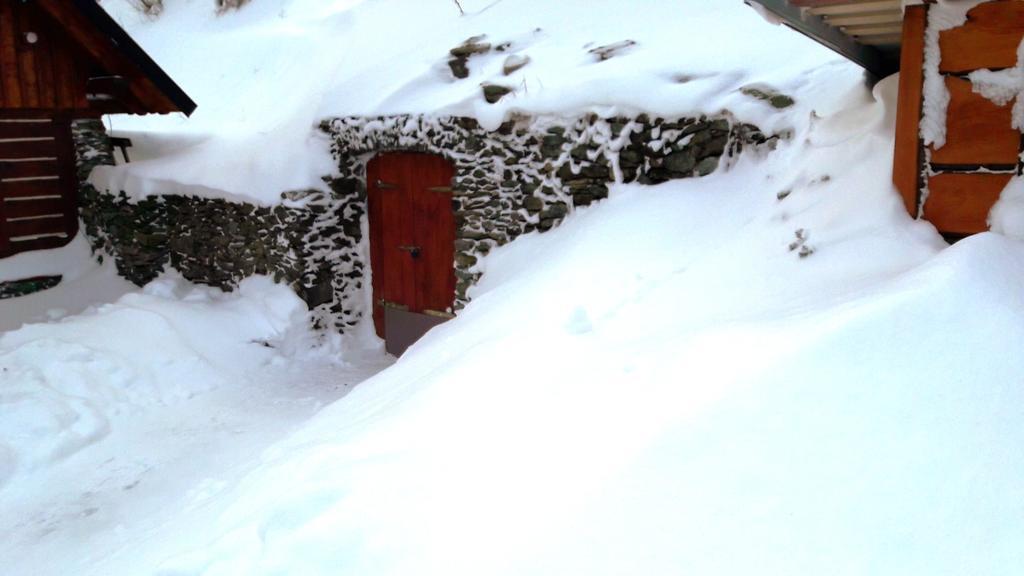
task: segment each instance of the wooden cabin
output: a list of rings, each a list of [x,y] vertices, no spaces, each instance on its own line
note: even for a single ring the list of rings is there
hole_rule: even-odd
[[[901,0],[746,0],[763,6],[793,28],[847,57],[880,78],[899,70],[900,78],[893,179],[911,216],[927,219],[950,240],[988,230],[988,213],[1009,181],[1022,173],[1022,133],[1012,126],[1012,101],[1001,106],[974,91],[967,75],[976,70],[1008,70],[1024,64],[1018,62],[1017,50],[1024,38],[1024,0],[994,0],[979,3],[968,12],[966,24],[938,33],[938,46],[941,56],[936,73],[946,85],[950,98],[945,120],[946,138],[944,145],[925,145],[920,132],[924,111],[926,32],[929,11],[939,9],[932,0],[903,9]]]
[[[78,186],[71,126],[73,120],[113,113],[143,114],[180,112],[189,115],[196,105],[94,0],[0,0],[0,258],[28,250],[58,247],[72,240],[78,229],[77,198]]]

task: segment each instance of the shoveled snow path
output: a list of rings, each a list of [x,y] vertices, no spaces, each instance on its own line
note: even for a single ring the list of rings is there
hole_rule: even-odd
[[[172,518],[209,517],[226,501],[217,495],[230,489],[258,463],[261,452],[310,418],[321,407],[345,395],[356,384],[386,367],[391,361],[378,354],[368,354],[361,358],[346,357],[348,364],[341,367],[316,361],[296,372],[294,365],[271,366],[250,381],[201,394],[158,410],[147,410],[119,420],[117,434],[45,471],[17,480],[0,492],[0,558],[4,559],[1,572],[11,575],[103,574],[105,563],[124,554],[137,555],[137,545],[155,533]],[[203,534],[199,529],[192,534],[177,535],[186,542]]]

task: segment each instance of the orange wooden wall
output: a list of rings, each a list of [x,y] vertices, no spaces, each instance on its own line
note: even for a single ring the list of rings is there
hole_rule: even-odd
[[[996,0],[978,5],[970,11],[966,25],[939,33],[941,60],[939,68],[951,96],[946,121],[946,144],[940,148],[924,147],[919,136],[923,97],[922,92],[927,6],[908,6],[905,16],[901,64],[900,90],[893,178],[911,216],[922,216],[947,236],[955,238],[988,230],[987,215],[1011,177],[1021,174],[1022,137],[1020,132],[1012,127],[1012,103],[1000,106],[974,92],[966,75],[976,70],[1014,68],[1017,64],[1017,49],[1024,37],[1024,0]]]

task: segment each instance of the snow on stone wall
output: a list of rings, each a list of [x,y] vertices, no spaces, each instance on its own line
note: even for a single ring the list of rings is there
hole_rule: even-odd
[[[365,203],[366,162],[376,153],[386,151],[415,151],[441,155],[454,164],[453,202],[456,218],[456,309],[468,302],[467,290],[480,278],[476,263],[491,251],[525,233],[550,230],[575,209],[608,197],[608,183],[619,181],[655,184],[674,179],[708,175],[747,146],[773,146],[779,136],[766,136],[755,126],[735,122],[727,115],[711,118],[604,118],[593,115],[569,119],[553,117],[521,117],[504,123],[495,131],[488,131],[471,118],[398,115],[372,118],[338,118],[323,122],[322,127],[333,138],[332,151],[340,166],[339,187],[348,191],[353,202]]]
[[[332,192],[302,191],[283,193],[284,205],[266,206],[173,194],[132,200],[124,192],[100,191],[85,181],[93,166],[114,163],[101,123],[86,120],[75,124],[84,227],[98,255],[114,258],[120,274],[140,285],[154,279],[168,264],[190,281],[232,290],[245,277],[263,273],[288,284],[310,305],[317,327],[343,331],[356,325],[366,312],[365,272],[369,267],[365,237],[366,163],[377,152],[402,150],[440,154],[454,163],[453,200],[457,228],[455,252],[456,310],[468,303],[468,289],[481,278],[477,263],[492,250],[526,233],[551,230],[575,209],[607,197],[609,182],[635,182],[650,184],[710,174],[748,147],[771,149],[780,135],[767,136],[753,125],[735,122],[727,113],[717,117],[677,118],[601,118],[591,114],[582,118],[520,117],[489,132],[472,118],[408,116],[330,119],[320,128],[330,136],[341,176],[327,180]]]

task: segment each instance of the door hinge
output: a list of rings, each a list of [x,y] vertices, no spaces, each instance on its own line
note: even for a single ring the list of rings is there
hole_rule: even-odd
[[[452,193],[454,189],[450,186],[436,186],[434,187],[429,187],[425,189],[429,192],[440,193]]]
[[[385,182],[379,179],[375,182],[375,186],[379,189],[383,190],[388,189],[397,189],[399,186],[396,184]]]
[[[378,305],[379,305],[385,308],[408,311],[410,306],[394,302],[387,301],[383,299],[378,300]]]

